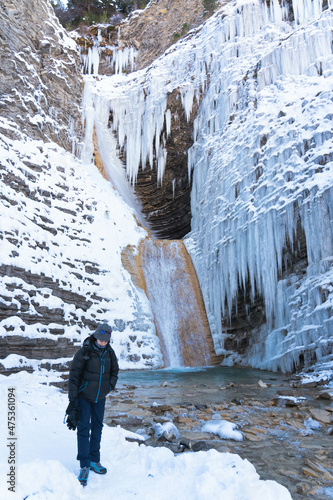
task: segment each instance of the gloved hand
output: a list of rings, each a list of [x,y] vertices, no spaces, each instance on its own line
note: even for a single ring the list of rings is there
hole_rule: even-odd
[[[79,419],[79,415],[80,411],[76,406],[76,404],[75,399],[74,401],[70,401],[68,406],[66,410],[66,415],[68,415],[66,421],[67,427],[71,430],[75,430]]]
[[[66,410],[66,414],[68,415],[72,412],[75,407],[76,409],[76,404],[75,400],[70,400],[70,401],[68,405]]]

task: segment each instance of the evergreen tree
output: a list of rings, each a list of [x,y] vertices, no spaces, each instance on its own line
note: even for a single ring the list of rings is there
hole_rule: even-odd
[[[113,15],[120,12],[127,15],[132,11],[139,8],[142,9],[147,5],[148,0],[67,0],[67,8],[62,4],[61,0],[51,0],[55,12],[61,23],[65,26],[77,26],[80,22],[84,22],[86,24],[92,24],[95,22],[105,22]]]

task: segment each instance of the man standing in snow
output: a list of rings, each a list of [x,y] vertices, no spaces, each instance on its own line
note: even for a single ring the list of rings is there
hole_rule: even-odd
[[[98,327],[94,333],[84,341],[83,346],[74,356],[70,371],[68,387],[69,404],[66,411],[67,416],[67,424],[69,428],[75,430],[77,424],[77,439],[78,451],[77,458],[80,462],[80,472],[78,479],[84,487],[87,483],[90,469],[99,474],[105,474],[108,470],[100,464],[100,448],[106,395],[115,388],[119,372],[118,362],[114,350],[110,347],[111,328],[108,324],[104,323]]]

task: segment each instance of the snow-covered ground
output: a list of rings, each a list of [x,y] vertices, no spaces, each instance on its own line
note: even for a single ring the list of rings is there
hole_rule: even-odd
[[[0,499],[5,500],[73,500],[77,499],[102,500],[117,498],[121,500],[201,500],[225,499],[230,500],[290,500],[291,496],[286,488],[273,481],[262,481],[250,462],[230,453],[220,453],[215,450],[185,453],[176,456],[168,448],[155,448],[124,440],[125,436],[133,434],[119,427],[113,428],[104,425],[101,450],[101,460],[108,470],[107,476],[98,476],[91,471],[87,487],[83,488],[78,481],[79,464],[76,459],[76,433],[69,430],[63,422],[68,397],[49,383],[61,380],[56,373],[42,370],[31,374],[23,371],[8,377],[0,376],[0,432],[1,438],[0,461]],[[8,407],[8,401],[16,408]],[[13,485],[15,492],[8,490]],[[12,471],[12,478],[6,476]],[[12,425],[6,425],[9,419]]]

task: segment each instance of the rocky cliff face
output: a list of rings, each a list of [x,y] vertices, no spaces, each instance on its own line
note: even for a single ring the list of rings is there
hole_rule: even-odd
[[[65,31],[60,25],[49,2],[44,0],[4,0],[0,6],[0,62],[2,70],[0,74],[0,116],[4,119],[0,130],[14,138],[17,137],[13,126],[6,125],[12,120],[20,130],[32,138],[53,141],[70,150],[75,150],[78,139],[78,127],[80,127],[80,108],[82,81],[79,53],[75,43],[68,38]]]
[[[166,31],[160,39],[156,36],[162,25],[180,28],[172,15],[183,5],[182,25],[195,26],[202,17],[201,7],[186,10],[187,2],[153,3],[142,13],[133,15],[115,34],[110,28],[97,27],[84,62],[86,72],[117,72],[112,81],[101,76],[86,78],[85,94],[91,96],[85,107],[86,147],[94,158],[113,162],[118,155],[142,202],[142,209],[154,233],[161,238],[181,238],[192,230],[185,242],[197,269],[217,353],[233,361],[286,372],[332,358],[332,188],[330,172],[332,164],[332,49],[331,12],[327,5],[304,1],[303,6],[255,1],[238,6],[228,1],[219,13],[146,68],[147,64],[173,41]],[[61,344],[66,357],[80,338],[110,313],[123,366],[155,367],[163,365],[148,297],[131,282],[120,261],[120,250],[130,244],[136,247],[146,233],[133,224],[133,211],[120,205],[112,188],[62,149],[75,150],[81,139],[78,123],[81,83],[79,56],[74,44],[56,22],[48,2],[37,1],[38,13],[26,2],[7,0],[1,3],[2,50],[9,75],[1,74],[0,122],[1,174],[1,326],[3,353],[15,352],[37,357],[40,346],[47,346],[51,357],[58,357]],[[33,21],[21,29],[24,8]],[[130,218],[131,236],[121,235]],[[154,36],[154,44],[147,44],[146,37]],[[121,74],[142,67],[131,74]]]
[[[82,56],[86,59],[90,50],[96,45],[99,49],[100,60],[98,73],[104,75],[111,75],[118,72],[128,72],[145,68],[151,64],[166,51],[169,47],[182,38],[191,30],[199,26],[212,14],[217,5],[212,1],[209,9],[204,5],[208,2],[193,0],[160,0],[154,2],[150,2],[144,10],[138,10],[132,13],[129,17],[118,24],[105,24],[88,27],[80,27],[70,34],[80,47]],[[129,66],[128,49],[133,49],[133,67]],[[85,70],[89,71],[87,65]]]
[[[85,165],[69,152],[76,150],[81,140],[82,67],[77,46],[60,26],[48,1],[5,0],[0,6],[0,54],[2,71],[0,77],[0,237],[1,251],[0,274],[0,345],[1,357],[0,370],[25,367],[38,367],[38,360],[48,359],[46,366],[66,364],[85,336],[95,329],[99,321],[108,320],[113,326],[113,342],[122,366],[160,366],[161,360],[152,317],[147,299],[136,291],[129,275],[123,269],[120,258],[120,249],[129,244],[136,245],[146,231],[138,228],[132,212],[92,165]]]

